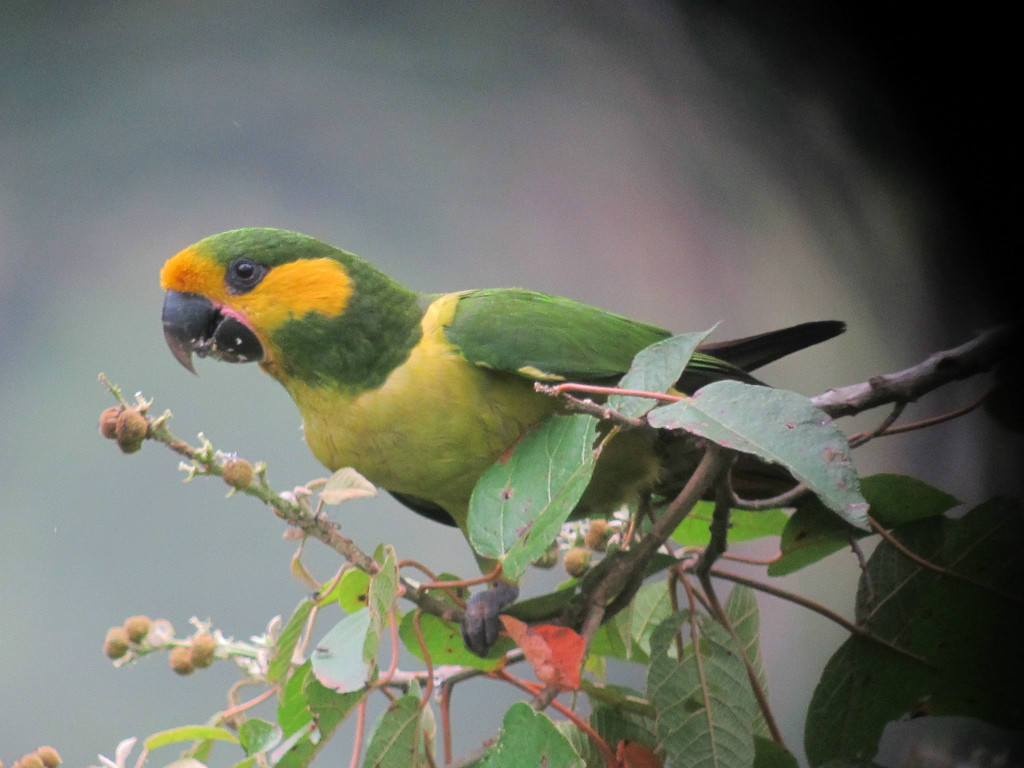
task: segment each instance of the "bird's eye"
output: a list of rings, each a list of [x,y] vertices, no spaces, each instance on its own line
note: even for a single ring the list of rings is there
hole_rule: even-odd
[[[232,262],[227,269],[226,280],[229,291],[233,293],[244,293],[253,289],[262,279],[269,268],[248,257],[241,257]]]

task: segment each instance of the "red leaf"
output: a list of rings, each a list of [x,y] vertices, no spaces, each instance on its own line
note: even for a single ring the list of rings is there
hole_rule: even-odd
[[[651,749],[639,742],[623,740],[618,743],[616,755],[617,768],[663,768],[663,763]]]
[[[537,677],[543,684],[555,686],[558,690],[577,690],[580,683],[580,669],[585,648],[584,639],[576,632],[566,627],[550,625],[539,625],[532,627],[517,619],[502,614],[501,619],[507,632],[524,652],[526,659],[532,666]]]

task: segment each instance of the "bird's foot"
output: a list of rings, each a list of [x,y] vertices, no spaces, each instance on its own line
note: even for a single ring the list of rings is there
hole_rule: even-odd
[[[465,645],[475,654],[481,657],[486,657],[490,648],[497,640],[502,626],[499,620],[499,614],[517,599],[519,592],[518,586],[507,582],[497,582],[493,587],[471,596],[467,603],[462,628],[462,634]]]

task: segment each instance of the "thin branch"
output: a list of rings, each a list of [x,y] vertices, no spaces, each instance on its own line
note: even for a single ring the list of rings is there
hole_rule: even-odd
[[[731,503],[734,508],[752,511],[760,511],[792,506],[803,496],[810,492],[803,483],[798,483],[792,488],[776,496],[763,499],[743,499],[732,489],[731,494]]]
[[[897,402],[887,415],[875,429],[869,432],[864,432],[853,435],[848,438],[848,442],[851,448],[858,447],[877,437],[886,434],[888,430],[904,411],[907,405],[907,402]]]
[[[357,706],[357,715],[354,738],[350,763],[350,768],[356,768],[362,751],[362,744],[364,736],[366,719],[366,710],[368,697],[364,694]]]
[[[708,444],[697,468],[682,490],[655,522],[647,535],[628,550],[616,557],[607,557],[593,570],[599,573],[599,578],[592,588],[585,588],[581,597],[586,609],[580,632],[589,644],[604,618],[610,601],[619,595],[627,585],[638,585],[637,573],[642,574],[645,565],[670,536],[727,465],[727,453],[714,444]],[[569,614],[573,612],[573,604],[579,605],[578,600],[570,605]],[[570,619],[570,624],[577,624]]]
[[[879,436],[889,436],[923,429],[961,417],[973,411],[982,406],[992,390],[991,388],[974,400],[964,405],[950,411],[910,423],[888,427]]]
[[[414,609],[413,620],[413,626],[416,638],[425,663],[425,687],[419,708],[423,709],[428,705],[433,692],[435,681],[434,676],[433,661],[428,649],[422,629],[420,618],[422,614],[421,609]]]
[[[952,349],[935,353],[919,364],[898,372],[873,377],[865,382],[834,388],[811,399],[813,403],[834,418],[851,415],[890,403],[911,402],[943,385],[990,370],[1012,351],[1015,345],[1020,344],[1021,328],[1013,326],[1000,326],[982,332],[972,340]]]
[[[378,573],[379,565],[351,540],[341,535],[339,526],[322,513],[314,513],[302,504],[274,491],[266,480],[265,467],[254,473],[253,481],[249,485],[233,490],[256,498],[272,508],[276,515],[308,537],[316,539],[370,575]],[[158,417],[149,416],[147,411],[151,403],[140,398],[136,403],[130,403],[123,396],[120,389],[100,373],[99,378],[123,408],[136,408],[146,420],[148,428],[144,439],[160,442],[192,463],[187,467],[193,475],[206,475],[223,477],[223,466],[218,460],[219,454],[205,438],[197,448],[173,434],[167,426],[171,415],[168,411]],[[400,577],[403,596],[427,612],[446,620],[461,621],[461,610],[443,600],[431,595],[418,584]]]
[[[867,559],[856,537],[853,533],[848,531],[848,542],[853,553],[857,559],[860,570],[867,595],[867,599],[870,604],[874,604],[875,594],[874,585],[869,573]]]
[[[577,391],[610,390],[614,393],[629,393],[653,397],[655,393],[633,393],[628,390],[619,390],[607,387],[591,387],[587,385],[562,385],[552,386],[539,383],[535,383],[534,387],[536,391],[556,397],[562,400],[570,411],[591,415],[599,419],[627,428],[650,428],[645,420],[626,416],[611,408],[588,399],[582,399],[570,395],[569,391]]]
[[[837,614],[819,603],[810,600],[800,595],[730,572],[712,568],[711,575],[731,581],[791,602],[815,612],[841,626],[852,634],[859,636],[876,643],[930,668],[935,668],[930,662],[878,636]]]
[[[451,681],[445,681],[441,687],[441,695],[440,706],[442,725],[442,734],[444,749],[444,760],[446,765],[450,764],[453,758],[452,753],[451,704],[451,698],[453,691],[453,685]]]

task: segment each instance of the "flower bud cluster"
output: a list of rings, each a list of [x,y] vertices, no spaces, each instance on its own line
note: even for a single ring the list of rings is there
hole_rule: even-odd
[[[53,747],[43,746],[38,748],[33,752],[27,754],[21,757],[12,764],[11,768],[56,768],[62,763],[59,753]]]
[[[121,450],[126,454],[138,451],[149,431],[149,422],[140,408],[119,405],[108,408],[101,413],[99,426],[101,434],[105,437],[116,441]]]

